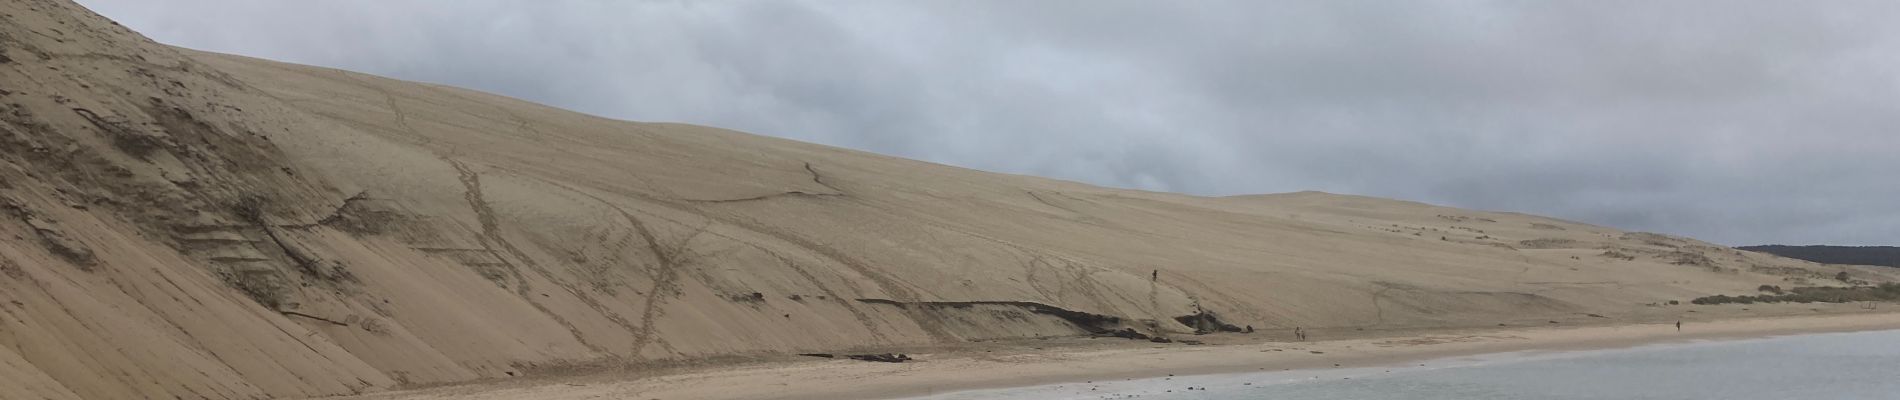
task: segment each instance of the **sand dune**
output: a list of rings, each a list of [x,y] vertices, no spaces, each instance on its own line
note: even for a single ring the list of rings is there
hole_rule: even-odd
[[[1179,335],[1195,331],[1177,318],[1209,309],[1224,323],[1260,328],[1373,329],[1472,327],[1603,318],[1637,320],[1680,312],[1659,303],[1801,281],[1824,284],[1843,269],[1740,251],[1692,240],[1511,213],[1480,212],[1391,200],[1310,192],[1216,198],[1104,188],[1063,181],[977,171],[700,126],[616,121],[463,89],[162,46],[65,0],[18,0],[0,7],[0,215],[0,375],[0,398],[276,398],[347,394],[411,384],[436,384],[525,375],[560,368],[958,343],[976,340],[1082,335],[1110,328]],[[1854,268],[1856,278],[1886,281],[1880,271]]]

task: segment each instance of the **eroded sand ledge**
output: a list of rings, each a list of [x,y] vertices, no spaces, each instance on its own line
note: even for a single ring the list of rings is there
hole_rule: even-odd
[[[1202,346],[1117,346],[1086,348],[957,351],[922,355],[920,362],[898,364],[845,361],[787,360],[739,366],[681,369],[659,376],[629,379],[624,375],[600,374],[398,391],[338,398],[355,400],[520,399],[553,400],[603,398],[658,399],[891,399],[956,391],[1165,376],[1324,368],[1335,366],[1364,367],[1456,356],[1534,350],[1579,350],[1617,348],[1679,341],[1733,339],[1799,334],[1900,329],[1900,312],[1873,311],[1860,313],[1689,321],[1680,334],[1668,323],[1423,332],[1390,336],[1297,343],[1265,342]]]

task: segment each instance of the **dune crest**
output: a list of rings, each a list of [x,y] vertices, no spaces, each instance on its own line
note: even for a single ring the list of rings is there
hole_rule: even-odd
[[[1040,178],[989,173],[699,126],[615,121],[462,89],[164,46],[64,0],[18,0],[0,9],[0,236],[0,340],[0,398],[280,398],[346,394],[406,384],[431,384],[517,376],[542,368],[904,346],[1134,330],[1147,334],[1184,334],[1231,325],[1265,329],[1454,327],[1661,312],[1648,305],[1805,279],[1820,284],[1841,269],[1742,252],[1689,239],[1637,233],[1519,214],[1478,212],[1391,200],[1315,193],[1211,198],[1104,188]]]

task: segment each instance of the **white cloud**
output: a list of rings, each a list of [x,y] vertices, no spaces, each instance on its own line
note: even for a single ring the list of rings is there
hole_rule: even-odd
[[[1787,243],[1891,244],[1900,240],[1900,191],[1890,173],[1900,167],[1900,25],[1887,23],[1900,13],[1896,2],[1638,1],[1252,1],[1179,3],[1106,1],[766,2],[416,1],[80,0],[160,42],[474,88],[610,117],[706,124],[995,171],[1041,175],[1106,185],[1215,195],[1319,189],[1551,215],[1634,229],[1681,233],[1730,244]]]

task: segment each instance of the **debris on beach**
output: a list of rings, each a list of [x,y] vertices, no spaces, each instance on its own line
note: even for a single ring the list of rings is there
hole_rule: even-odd
[[[856,360],[874,362],[901,363],[914,360],[906,354],[900,354],[884,353],[882,354],[871,354],[849,355],[846,357]]]
[[[801,353],[800,356],[823,358],[837,358],[841,357],[861,361],[899,363],[915,360],[905,354],[884,353],[880,354],[870,354],[840,355],[829,353]]]

